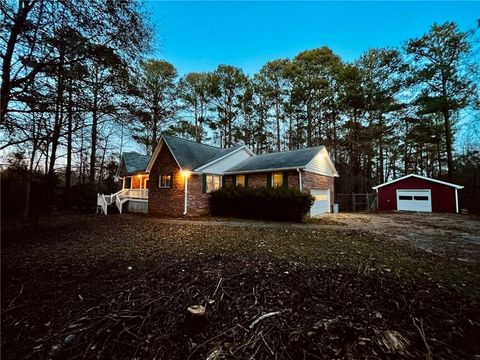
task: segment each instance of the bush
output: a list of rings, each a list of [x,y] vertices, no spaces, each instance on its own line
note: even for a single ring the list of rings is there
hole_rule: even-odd
[[[54,180],[49,180],[44,174],[37,172],[33,172],[29,173],[26,169],[18,168],[10,168],[1,172],[0,181],[0,185],[1,213],[2,219],[14,219],[19,220],[23,218],[27,205],[27,197],[28,199],[28,217],[36,221],[40,215],[48,213],[53,202]]]
[[[297,189],[282,187],[275,188],[269,187],[257,187],[253,188],[232,186],[219,189],[211,193],[211,203],[212,215],[217,216],[227,216],[243,218],[258,219],[281,221],[302,221],[313,203],[314,199],[309,193],[302,192]]]
[[[73,185],[67,190],[63,192],[59,199],[58,204],[59,208],[63,210],[70,210],[88,213],[94,212],[96,208],[97,194],[103,189],[98,189],[96,185],[87,184],[79,184]]]

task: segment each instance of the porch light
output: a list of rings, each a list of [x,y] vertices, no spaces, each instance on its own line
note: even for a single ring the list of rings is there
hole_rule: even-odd
[[[191,174],[191,172],[186,170],[182,170],[181,173],[182,176],[186,178],[188,178]]]

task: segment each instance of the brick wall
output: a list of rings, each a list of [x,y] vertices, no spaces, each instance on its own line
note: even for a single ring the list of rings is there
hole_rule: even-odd
[[[330,190],[330,201],[332,205],[334,201],[334,178],[322,175],[316,174],[310,172],[302,171],[302,178],[303,190],[317,189]]]
[[[289,171],[288,174],[288,187],[293,188],[299,188],[299,184],[298,173],[297,171]]]
[[[252,174],[248,174],[248,186],[251,187],[256,187],[267,186],[267,174],[265,173],[256,173]]]
[[[248,178],[248,187],[254,187],[267,186],[267,175],[270,173],[252,173],[250,174],[245,174]],[[288,171],[288,187],[295,188],[299,187],[298,175],[298,171]],[[235,185],[235,175],[226,175],[225,178],[225,186]]]
[[[184,178],[180,173],[180,170],[173,157],[167,147],[163,146],[155,162],[152,167],[148,184],[149,190],[149,208],[148,213],[157,216],[182,217],[184,210],[184,191],[185,187]],[[188,180],[188,207],[187,216],[197,216],[209,214],[209,194],[202,194],[202,180],[201,176],[192,174]],[[173,183],[171,188],[158,188],[159,174],[173,174]]]
[[[231,186],[235,185],[235,176],[233,175],[226,175],[224,178],[225,186]]]
[[[187,216],[204,216],[210,214],[210,195],[206,193],[202,193],[202,175],[192,175],[188,180],[188,207]]]

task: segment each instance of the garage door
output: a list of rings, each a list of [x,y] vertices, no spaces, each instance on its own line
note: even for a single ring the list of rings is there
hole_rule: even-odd
[[[330,212],[330,191],[328,190],[315,189],[311,189],[311,195],[313,195],[315,199],[314,203],[311,208],[310,213],[311,216],[316,216],[321,214]]]
[[[432,212],[431,194],[430,190],[426,189],[419,189],[417,190],[397,190],[397,210],[409,211],[428,212]]]

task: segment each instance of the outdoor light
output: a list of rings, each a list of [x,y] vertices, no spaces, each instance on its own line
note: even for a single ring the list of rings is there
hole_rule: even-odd
[[[190,176],[191,172],[186,170],[182,170],[181,173],[182,176],[186,178],[188,178]]]

